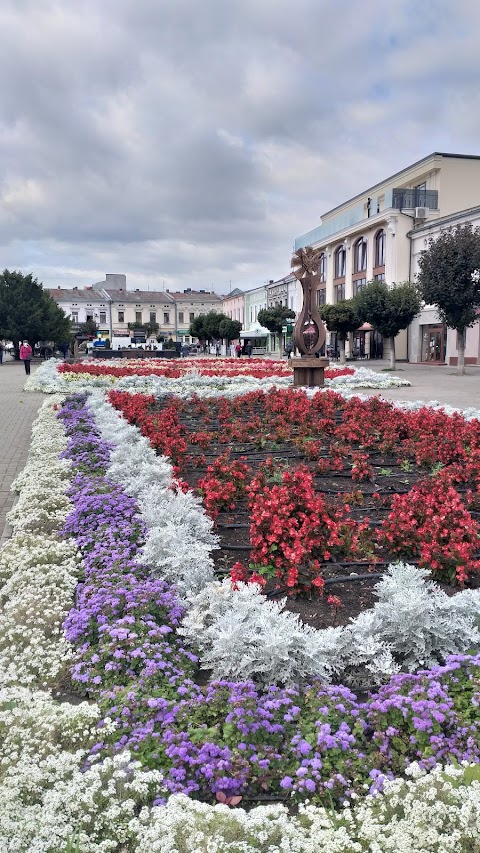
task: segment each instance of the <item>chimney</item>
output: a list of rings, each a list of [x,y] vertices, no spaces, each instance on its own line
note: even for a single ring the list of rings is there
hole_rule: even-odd
[[[270,281],[267,283],[272,284],[274,283],[274,280],[268,280]]]

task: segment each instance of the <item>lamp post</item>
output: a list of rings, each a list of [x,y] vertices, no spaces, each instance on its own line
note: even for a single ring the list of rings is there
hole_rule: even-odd
[[[295,252],[292,258],[291,265],[295,276],[302,286],[303,294],[303,304],[295,325],[294,334],[295,347],[301,352],[301,357],[292,359],[294,374],[294,386],[301,387],[315,387],[324,385],[324,371],[328,364],[328,359],[315,357],[326,341],[326,330],[318,310],[316,294],[319,281],[318,266],[321,252],[310,247],[306,247]]]

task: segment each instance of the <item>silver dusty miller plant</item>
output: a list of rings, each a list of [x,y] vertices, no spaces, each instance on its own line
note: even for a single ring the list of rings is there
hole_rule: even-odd
[[[267,601],[257,585],[238,584],[235,590],[229,580],[211,583],[189,601],[190,606],[180,630],[184,637],[199,650],[202,665],[213,670],[213,678],[250,678],[261,684],[305,682],[315,678],[330,680],[334,677],[352,684],[380,682],[401,669],[410,671],[442,661],[447,655],[464,652],[477,643],[480,636],[476,621],[480,612],[480,591],[464,591],[451,598],[427,578],[430,573],[407,564],[399,563],[388,568],[386,576],[376,587],[378,599],[375,605],[345,626],[318,631],[302,624],[296,616],[284,610],[284,603]]]

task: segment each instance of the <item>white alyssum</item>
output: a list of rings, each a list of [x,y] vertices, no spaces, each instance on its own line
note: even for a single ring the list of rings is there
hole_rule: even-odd
[[[62,423],[57,419],[54,407],[59,401],[54,398],[42,405],[32,428],[32,442],[26,466],[11,488],[20,493],[17,502],[7,517],[13,528],[13,535],[0,552],[0,603],[2,614],[0,622],[0,685],[53,687],[59,685],[71,657],[71,647],[63,635],[62,623],[72,605],[74,592],[81,566],[80,558],[74,540],[59,538],[58,533],[72,505],[65,493],[72,476],[71,463],[57,458],[67,445]]]
[[[152,853],[267,853],[391,853],[477,853],[480,849],[480,782],[465,785],[465,769],[437,768],[426,775],[412,764],[411,779],[386,782],[385,793],[374,798],[370,796],[337,814],[308,804],[300,808],[298,816],[289,816],[285,807],[278,805],[255,808],[247,812],[241,808],[231,809],[223,805],[211,806],[193,801],[183,795],[172,796],[165,807],[156,809],[140,831],[137,850]]]

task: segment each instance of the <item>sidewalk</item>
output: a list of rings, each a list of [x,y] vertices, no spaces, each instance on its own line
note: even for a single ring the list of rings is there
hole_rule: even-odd
[[[378,392],[373,391],[368,392],[389,400],[412,401],[421,400],[427,402],[435,400],[441,403],[463,408],[470,407],[480,408],[480,366],[468,365],[464,376],[457,376],[456,367],[444,365],[398,363],[392,374],[405,379],[411,383],[411,387],[386,389]],[[353,363],[356,367],[364,366],[384,376],[389,376],[388,363],[384,361],[367,360]]]
[[[5,528],[7,513],[13,504],[15,496],[10,491],[10,486],[25,465],[31,438],[31,427],[38,409],[45,398],[44,394],[22,392],[26,377],[23,363],[14,362],[7,358],[0,367],[0,544],[8,532]],[[34,363],[32,370],[37,369]]]

